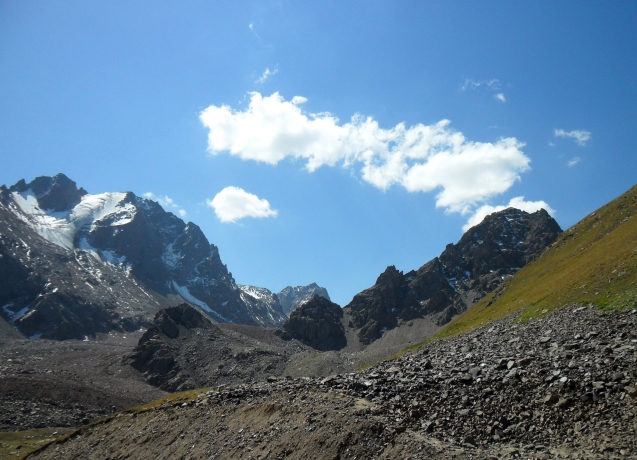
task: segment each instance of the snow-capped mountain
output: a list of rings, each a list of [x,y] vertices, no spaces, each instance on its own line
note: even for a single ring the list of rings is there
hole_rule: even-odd
[[[149,322],[158,308],[184,300],[198,307],[215,321],[277,327],[286,318],[281,311],[272,310],[239,289],[227,268],[221,261],[217,247],[209,242],[196,224],[184,222],[155,202],[128,192],[89,194],[64,175],[59,174],[53,177],[39,177],[27,184],[23,179],[9,188],[0,187],[0,212],[3,224],[0,236],[0,273],[8,270],[10,276],[0,280],[0,304],[3,316],[27,335],[60,338],[79,337],[105,331],[124,321],[127,309],[135,305],[134,319],[129,320],[136,326]],[[92,327],[85,326],[87,306],[96,310],[90,315]],[[7,285],[8,278],[17,281],[23,288]],[[65,293],[64,301],[56,300],[62,289]],[[50,322],[51,328],[47,328],[45,319]]]
[[[287,318],[283,311],[277,295],[265,288],[238,284],[242,292],[241,297],[248,306],[255,317],[262,318],[269,318],[268,326],[275,324],[279,326],[283,324]]]
[[[326,289],[317,285],[316,283],[312,283],[306,286],[295,286],[297,287],[288,286],[278,293],[277,296],[285,314],[288,315],[302,304],[311,300],[314,296],[316,294],[328,300],[331,300]]]

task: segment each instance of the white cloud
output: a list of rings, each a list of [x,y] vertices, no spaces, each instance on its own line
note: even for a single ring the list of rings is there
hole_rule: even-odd
[[[207,205],[213,208],[218,218],[223,222],[234,222],[245,217],[264,218],[277,216],[278,211],[271,209],[268,201],[264,199],[259,199],[256,195],[249,193],[242,189],[237,187],[229,186],[220,191],[212,200],[206,200]]]
[[[237,111],[226,105],[209,107],[200,113],[200,121],[209,129],[208,150],[212,155],[225,151],[242,159],[275,164],[287,158],[305,159],[307,171],[312,172],[323,166],[359,167],[363,179],[383,191],[394,185],[400,185],[411,192],[426,192],[437,191],[436,204],[450,212],[469,213],[474,206],[509,189],[529,167],[530,159],[520,150],[525,144],[514,138],[501,138],[492,143],[468,141],[462,134],[449,128],[450,121],[444,120],[432,125],[417,124],[407,128],[403,122],[389,129],[382,129],[374,119],[356,114],[348,123],[340,124],[338,119],[329,113],[304,113],[299,106],[308,100],[298,95],[288,102],[277,93],[265,97],[254,91],[250,96],[249,107],[242,111]]]
[[[579,157],[573,157],[573,158],[569,160],[568,165],[570,167],[572,167],[579,163],[581,160],[581,158]]]
[[[464,83],[461,88],[462,91],[465,91],[469,89],[476,89],[483,86],[487,88],[492,91],[498,90],[501,86],[500,81],[496,79],[477,81],[470,79],[466,79]]]
[[[262,84],[263,83],[271,76],[272,76],[278,73],[278,69],[275,68],[273,71],[270,71],[269,68],[266,68],[263,74],[256,81],[256,83]]]
[[[554,133],[555,137],[561,137],[570,138],[574,139],[579,146],[585,146],[588,141],[592,138],[592,133],[584,130],[575,130],[568,132],[562,129],[555,129]]]
[[[499,93],[495,95],[494,94],[494,98],[502,102],[506,102],[506,99],[503,93]]]
[[[177,212],[182,218],[186,216],[187,212],[174,202],[175,201],[166,195],[162,196],[158,196],[151,192],[147,192],[142,194],[145,198],[158,202],[164,209],[169,210],[176,210]]]
[[[507,206],[498,206],[484,205],[478,208],[463,227],[463,231],[467,231],[472,227],[482,222],[485,217],[495,212],[498,212],[511,207],[530,213],[536,212],[540,209],[544,209],[552,216],[556,213],[545,201],[525,201],[523,196],[522,196],[512,198]]]
[[[250,30],[254,30],[254,24],[252,23],[251,22],[248,26]]]

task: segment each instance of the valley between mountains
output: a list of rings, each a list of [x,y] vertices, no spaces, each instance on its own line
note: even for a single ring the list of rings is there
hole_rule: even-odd
[[[262,287],[237,284],[217,249],[193,222],[186,223],[154,202],[129,192],[90,194],[62,174],[0,188],[0,458],[410,458],[633,458],[637,450],[637,220],[637,188],[632,189],[565,231],[544,209],[531,214],[512,208],[491,214],[419,268],[404,273],[391,265],[345,306],[333,303],[325,286],[289,286],[276,294]]]

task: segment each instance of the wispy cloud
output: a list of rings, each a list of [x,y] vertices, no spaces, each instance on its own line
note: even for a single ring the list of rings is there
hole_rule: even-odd
[[[571,167],[572,167],[578,164],[582,160],[581,158],[576,156],[577,157],[574,157],[568,161],[568,166]]]
[[[484,80],[478,81],[470,79],[466,79],[461,88],[462,92],[471,89],[476,89],[480,87],[485,87],[492,91],[497,91],[501,86],[499,79]]]
[[[187,212],[177,204],[171,198],[166,195],[162,196],[158,196],[151,192],[147,192],[142,194],[145,198],[158,202],[165,210],[177,212],[182,218],[186,216]]]
[[[270,71],[270,69],[266,67],[265,71],[264,72],[256,81],[256,83],[262,84],[263,83],[270,77],[278,73],[278,68],[276,68],[272,71]]]
[[[592,138],[592,133],[584,130],[580,130],[566,131],[562,129],[555,129],[554,133],[555,137],[559,137],[570,138],[574,139],[576,143],[580,146],[585,146],[588,141]]]
[[[499,91],[502,85],[499,80],[500,79],[482,80],[478,81],[470,79],[466,79],[461,87],[461,91],[474,90],[482,87],[489,91],[494,92]],[[506,98],[503,92],[499,92],[493,95],[494,99],[498,100],[502,102],[506,102]]]
[[[400,185],[410,192],[436,192],[436,206],[445,208],[447,212],[469,213],[481,203],[508,190],[529,167],[530,160],[521,150],[525,144],[514,138],[501,138],[493,142],[477,142],[466,139],[463,134],[451,129],[449,120],[444,120],[432,125],[419,124],[409,127],[402,123],[385,130],[373,118],[355,114],[348,123],[341,124],[338,119],[329,113],[304,113],[300,107],[307,99],[297,96],[288,102],[277,93],[265,97],[254,91],[250,96],[249,106],[244,111],[237,111],[226,105],[211,106],[200,113],[200,121],[209,129],[208,150],[212,155],[227,152],[242,159],[275,164],[287,158],[306,159],[306,170],[312,172],[323,166],[340,166],[359,170],[363,180],[383,191],[394,185]]]
[[[278,211],[271,209],[268,201],[264,199],[259,199],[256,195],[249,193],[238,187],[229,186],[220,191],[212,200],[206,200],[207,205],[213,208],[218,218],[223,222],[234,222],[240,219],[248,217],[258,218],[277,217]]]
[[[508,205],[504,206],[498,206],[484,205],[478,208],[463,227],[463,231],[467,231],[472,227],[482,222],[485,217],[495,212],[498,212],[511,207],[519,209],[529,213],[537,211],[540,209],[544,209],[552,216],[556,213],[545,201],[525,201],[523,196],[519,196],[511,199]]]

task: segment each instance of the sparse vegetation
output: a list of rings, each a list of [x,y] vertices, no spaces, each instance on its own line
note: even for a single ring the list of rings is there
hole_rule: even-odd
[[[72,428],[45,428],[41,429],[34,429],[22,431],[8,432],[0,432],[0,459],[10,458],[13,459],[20,459],[24,458],[30,453],[54,441],[63,437],[67,434],[75,430]]]

